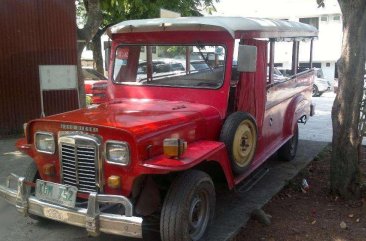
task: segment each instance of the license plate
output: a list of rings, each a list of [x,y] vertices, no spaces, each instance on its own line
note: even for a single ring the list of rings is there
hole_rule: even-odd
[[[36,184],[36,197],[41,200],[60,205],[73,208],[75,205],[77,193],[77,188],[69,185],[64,185],[45,181],[37,179]]]

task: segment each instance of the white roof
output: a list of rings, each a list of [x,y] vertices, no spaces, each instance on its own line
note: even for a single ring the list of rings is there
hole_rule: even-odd
[[[210,16],[208,17],[191,17],[169,18],[162,18],[124,21],[109,28],[109,34],[140,32],[174,31],[227,31],[234,38],[244,37],[247,35],[253,38],[263,38],[308,37],[314,37],[318,35],[318,31],[315,27],[305,24],[297,22],[282,20],[278,20],[255,18],[233,17],[216,17]]]

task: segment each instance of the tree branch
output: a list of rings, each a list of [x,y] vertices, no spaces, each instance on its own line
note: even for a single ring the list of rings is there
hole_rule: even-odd
[[[80,40],[84,40],[85,42],[89,42],[94,36],[98,30],[102,22],[102,12],[100,6],[99,0],[84,0],[85,8],[86,6],[87,15],[87,19],[86,23],[82,29],[78,29],[77,31],[78,39]]]

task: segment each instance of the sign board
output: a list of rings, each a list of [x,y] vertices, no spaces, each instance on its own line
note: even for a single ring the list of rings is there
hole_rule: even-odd
[[[256,71],[257,59],[257,48],[256,46],[246,45],[239,45],[238,56],[238,61],[237,59],[238,66],[237,70],[240,72],[254,72]]]
[[[160,18],[176,18],[181,17],[181,14],[173,11],[168,10],[161,8],[160,11]]]
[[[73,89],[77,89],[77,65],[39,65],[39,69],[40,81],[41,90],[60,90]]]
[[[39,65],[40,88],[41,106],[41,117],[45,117],[43,98],[43,91],[58,90],[68,90],[75,89],[78,93],[78,84],[77,65]],[[80,105],[80,99],[79,101],[79,107]],[[78,94],[77,93],[79,99],[79,92]]]

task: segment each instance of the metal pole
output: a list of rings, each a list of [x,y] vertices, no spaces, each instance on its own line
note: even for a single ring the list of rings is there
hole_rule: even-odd
[[[41,70],[42,66],[39,66],[39,77],[40,93],[41,109],[41,118],[45,117],[44,108],[43,94],[42,85],[41,74]]]
[[[270,57],[269,62],[270,60],[269,65],[270,63],[269,70],[269,82],[270,84],[273,83],[273,78],[274,62],[274,51],[275,43],[274,39],[270,39]]]
[[[314,68],[313,67],[313,39],[314,41],[313,37],[311,40],[310,47],[310,60],[309,58],[310,65],[310,69]]]

